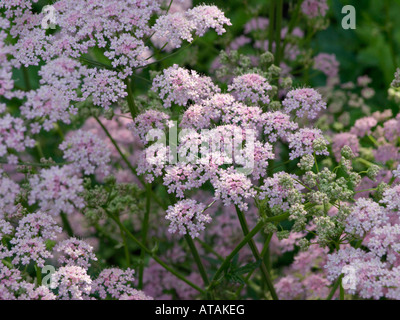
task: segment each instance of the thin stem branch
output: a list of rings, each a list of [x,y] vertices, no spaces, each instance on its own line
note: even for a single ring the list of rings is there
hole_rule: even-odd
[[[275,56],[275,60],[274,64],[278,66],[280,65],[281,59],[281,33],[283,13],[283,0],[277,0],[276,13],[276,20],[275,41],[275,47],[276,45],[275,51],[276,49]]]
[[[340,300],[344,300],[344,289],[342,285],[342,281],[340,281]]]
[[[134,118],[138,115],[139,111],[134,101],[134,97],[132,92],[131,83],[131,82],[128,78],[124,81],[127,88],[127,95],[128,93],[127,99],[128,105],[132,118]]]
[[[67,215],[63,212],[60,213],[60,214],[64,228],[67,233],[69,237],[73,237],[74,235],[73,229],[72,228],[69,222]]]
[[[277,295],[272,282],[271,277],[260,254],[253,238],[252,237],[248,243],[250,247],[254,257],[257,261],[261,260],[261,263],[260,268],[262,276],[270,292],[273,299],[274,300],[279,300],[278,296]],[[236,210],[243,232],[245,236],[249,234],[249,229],[244,215],[242,211],[236,206]]]
[[[261,258],[264,259],[268,251],[269,247],[270,241],[273,235],[272,233],[269,233],[266,238],[266,242],[265,240],[264,246],[260,254]],[[243,290],[244,284],[242,284],[237,290],[235,295],[236,299],[238,299],[241,292]],[[245,283],[248,283],[255,270],[253,270],[246,276],[245,280],[244,278]]]
[[[110,218],[116,222],[120,228],[124,231],[126,235],[130,238],[141,248],[148,254],[151,255],[153,259],[165,269],[175,276],[179,279],[183,281],[194,289],[201,293],[202,294],[206,294],[206,292],[202,289],[193,283],[185,277],[178,272],[173,269],[164,262],[141,242],[119,221],[111,212],[106,211]]]
[[[201,258],[191,236],[187,234],[185,234],[185,239],[188,245],[194,259],[204,283],[205,287],[208,288],[210,284],[207,273],[201,260]],[[207,298],[209,298],[213,299],[214,295],[210,292],[207,289]]]
[[[151,185],[147,184],[146,185],[146,207],[145,214],[143,219],[142,228],[142,242],[146,245],[149,226],[149,220],[151,204],[151,196],[150,192],[151,188]],[[144,266],[145,250],[141,249],[140,256],[140,260],[141,262],[139,268],[139,289],[143,289],[143,282]]]
[[[219,260],[223,261],[224,259],[221,255],[216,252],[212,247],[203,241],[198,238],[194,239],[206,250],[216,256]]]
[[[37,285],[38,287],[42,285],[42,269],[36,265],[35,264],[36,273],[36,277]]]
[[[141,185],[146,185],[145,181],[137,174],[136,170],[132,165],[120,148],[115,140],[97,116],[93,116],[95,119],[99,124],[116,149],[117,151],[120,155],[122,159],[126,164],[131,171],[133,175],[135,175],[138,180],[143,184]],[[167,206],[156,196],[152,190],[149,191],[153,198],[159,206],[165,210],[167,209]]]
[[[225,259],[219,268],[214,275],[211,282],[210,289],[217,285],[223,272],[228,266],[233,258],[251,239],[264,227],[265,223],[272,222],[279,222],[285,220],[289,217],[289,213],[285,213],[283,214],[268,218],[263,221],[259,221],[256,225],[245,237],[233,250]]]
[[[273,44],[274,25],[275,23],[275,0],[271,0],[270,2],[269,13],[269,29],[268,48],[269,52],[272,52]]]
[[[126,236],[122,229],[120,227],[120,232],[124,247],[125,259],[126,259],[127,267],[130,267],[131,265],[129,249],[127,241]],[[119,223],[122,224],[120,218],[118,217],[115,218],[118,219]]]
[[[331,300],[333,297],[338,287],[341,283],[341,282],[343,275],[341,275],[335,282],[327,298],[325,299],[327,300]]]
[[[25,86],[26,91],[30,91],[31,90],[31,86],[29,76],[29,72],[27,67],[23,67],[22,70],[23,71],[23,75]]]

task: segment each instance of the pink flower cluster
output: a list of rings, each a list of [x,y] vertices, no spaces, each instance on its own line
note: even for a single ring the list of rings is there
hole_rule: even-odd
[[[322,131],[318,129],[303,128],[294,133],[290,134],[287,139],[289,143],[290,153],[290,160],[298,158],[308,154],[310,155],[314,154],[321,155],[330,155],[326,147],[328,142],[323,136]]]
[[[181,106],[185,106],[190,101],[198,103],[216,93],[220,93],[220,89],[213,84],[211,78],[199,75],[196,71],[191,71],[181,68],[177,65],[175,65],[165,70],[164,70],[162,74],[157,76],[153,81],[153,85],[152,90],[158,93],[161,100],[163,99],[164,107],[169,108],[173,102]]]
[[[319,70],[325,74],[328,78],[334,78],[338,76],[339,70],[339,65],[340,65],[336,58],[336,54],[319,53],[314,59],[314,69]]]
[[[245,102],[249,102],[254,104],[258,104],[260,102],[264,104],[269,104],[270,100],[268,94],[268,93],[272,88],[271,86],[265,78],[257,74],[246,74],[241,76],[234,78],[232,84],[228,86],[228,91],[232,91],[237,100]]]
[[[346,232],[357,235],[360,237],[364,237],[372,228],[381,226],[387,223],[388,219],[387,215],[383,207],[369,199],[361,198],[360,197],[352,208],[352,211],[348,217],[346,221]]]
[[[170,225],[168,231],[171,233],[179,233],[180,235],[184,235],[188,233],[193,239],[199,236],[201,231],[205,229],[205,224],[211,223],[211,218],[208,214],[204,212],[206,208],[205,205],[196,202],[195,200],[188,199],[186,200],[182,200],[178,202],[173,206],[169,207],[166,213],[166,219],[170,221]]]
[[[163,112],[158,111],[154,110],[148,110],[143,113],[137,116],[132,123],[129,124],[129,128],[136,134],[144,145],[150,142],[146,137],[151,129],[156,129],[163,130],[167,127],[170,116]]]
[[[306,0],[302,3],[301,8],[303,13],[310,18],[323,17],[325,16],[329,8],[327,4],[327,0]]]
[[[337,134],[333,137],[332,148],[332,150],[334,154],[337,161],[338,162],[340,162],[341,158],[341,151],[344,146],[349,146],[355,156],[358,156],[359,154],[360,145],[357,136],[351,133],[348,133],[344,132],[346,133],[341,133]]]
[[[132,288],[132,286],[135,280],[134,275],[134,270],[130,269],[123,270],[116,268],[111,268],[109,269],[104,269],[99,275],[95,281],[93,281],[91,289],[92,293],[98,294],[100,298],[105,299],[108,297],[115,299],[120,299],[122,296],[124,300],[137,300],[133,298],[138,296],[138,291]]]
[[[13,215],[17,210],[15,204],[17,196],[20,191],[20,186],[12,180],[5,176],[4,177],[1,173],[0,178],[0,219],[4,217],[9,215]]]
[[[90,261],[97,261],[97,259],[93,252],[93,247],[86,242],[75,238],[70,238],[61,242],[60,242],[55,246],[54,250],[60,254],[58,261],[61,265],[83,267],[81,268],[88,269],[90,266]]]
[[[81,195],[79,194],[83,192],[83,180],[77,176],[73,174],[74,170],[68,166],[61,167],[55,166],[48,169],[42,169],[39,175],[34,175],[30,180],[31,189],[28,200],[30,205],[37,203],[42,211],[49,211],[56,215],[62,212],[70,214],[77,208],[83,208],[85,204]]]
[[[178,11],[159,17],[152,29],[154,33],[153,37],[155,38],[157,43],[161,43],[160,39],[165,39],[163,47],[167,45],[173,48],[180,48],[183,39],[189,42],[193,42],[193,33],[197,36],[203,36],[208,29],[213,28],[219,36],[226,32],[224,25],[230,26],[231,24],[229,19],[224,16],[223,12],[219,10],[216,6],[200,5],[194,8],[186,11]]]
[[[39,267],[44,267],[45,261],[53,256],[46,246],[46,241],[51,240],[56,240],[57,236],[62,230],[56,223],[52,217],[39,211],[39,212],[30,214],[21,219],[15,233],[14,237],[10,242],[14,245],[10,251],[10,256],[13,257],[12,263],[16,265],[20,264],[27,265],[33,260]]]
[[[235,169],[231,168],[227,170],[220,170],[218,174],[220,176],[212,182],[215,190],[215,197],[222,199],[225,206],[232,204],[237,205],[241,210],[246,211],[248,210],[248,204],[244,201],[247,199],[251,199],[256,195],[256,191],[253,189],[253,185],[251,181],[245,174],[238,172]]]
[[[111,153],[105,143],[97,136],[91,132],[89,132],[78,130],[69,135],[59,147],[64,153],[64,159],[71,163],[70,168],[72,168],[75,172],[80,173],[83,171],[85,175],[93,174],[96,172],[100,173],[105,176],[110,173],[109,165]]]
[[[302,118],[306,116],[310,119],[315,119],[321,111],[321,110],[326,109],[326,104],[323,100],[321,95],[315,90],[310,88],[305,88],[301,89],[297,89],[289,91],[286,97],[281,104],[285,107],[285,112],[290,114],[293,110],[298,118]]]
[[[376,126],[378,122],[377,121],[374,117],[363,117],[365,118],[358,119],[355,123],[350,132],[358,136],[359,137],[363,137],[367,135],[371,134],[371,129],[375,127]]]

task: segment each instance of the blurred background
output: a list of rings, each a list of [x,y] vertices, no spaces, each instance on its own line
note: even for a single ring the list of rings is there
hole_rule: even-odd
[[[328,0],[329,9],[326,16],[327,28],[317,32],[311,41],[311,46],[314,51],[314,55],[321,52],[335,54],[340,64],[339,71],[340,82],[345,83],[350,81],[355,82],[359,76],[368,75],[372,80],[370,87],[374,88],[376,95],[368,102],[372,110],[392,109],[395,115],[398,111],[398,104],[393,101],[389,101],[387,92],[393,79],[393,75],[399,65],[400,35],[400,0],[365,0],[361,1],[349,0]],[[206,72],[224,45],[239,36],[243,34],[245,24],[255,17],[268,17],[270,1],[264,0],[231,0],[227,1],[215,0],[194,0],[192,4],[213,3],[222,9],[231,20],[233,24],[224,36],[219,37],[214,33],[209,33],[197,43],[195,47],[198,52],[194,54],[192,49],[189,55],[184,54],[180,57],[181,61],[202,72]],[[356,30],[344,30],[341,25],[342,18],[346,16],[340,12],[345,5],[353,5],[356,10]],[[318,74],[309,79],[306,84],[312,86],[324,86],[324,75]],[[283,12],[284,19],[283,26],[289,21],[290,17],[289,7],[297,2],[285,0]],[[306,21],[299,20],[299,26],[306,26]],[[304,78],[298,78],[298,82],[306,82]],[[266,36],[268,30],[264,30]]]

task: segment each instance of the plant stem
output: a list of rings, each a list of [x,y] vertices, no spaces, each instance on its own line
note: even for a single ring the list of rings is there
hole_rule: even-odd
[[[38,287],[42,285],[42,269],[36,265],[35,267],[36,271],[36,275],[37,285]]]
[[[269,248],[269,244],[271,239],[273,235],[272,233],[269,233],[266,238],[266,240],[262,251],[260,254],[261,258],[264,259],[268,253]],[[236,295],[236,299],[238,299],[241,291],[243,290],[244,284],[240,286],[236,292],[235,297]],[[246,284],[249,281],[255,270],[253,270],[246,276],[245,281]],[[267,268],[269,271],[268,267],[267,265]]]
[[[260,254],[253,238],[252,237],[248,243],[254,256],[256,260],[257,261],[261,260],[261,265],[260,267],[262,275],[267,286],[270,292],[273,299],[274,300],[279,300],[279,299],[274,288],[270,275]],[[244,234],[246,237],[249,233],[249,229],[247,223],[247,222],[243,213],[237,206],[235,206],[238,217]]]
[[[222,256],[215,251],[212,247],[203,241],[198,238],[196,238],[196,241],[205,249],[214,255],[220,260],[222,261],[224,260]]]
[[[111,141],[115,148],[122,158],[123,160],[132,172],[133,173],[136,175],[136,170],[131,164],[116,142],[107,129],[100,120],[97,116],[93,116],[102,128],[103,130]]]
[[[73,229],[72,228],[68,220],[68,219],[67,215],[63,212],[60,213],[60,214],[64,228],[66,231],[69,237],[73,237],[74,235]]]
[[[363,164],[368,167],[373,165],[375,164],[371,162],[362,158],[358,158],[355,160]]]
[[[280,215],[268,218],[263,221],[259,221],[257,224],[245,237],[234,249],[225,259],[219,268],[216,272],[211,282],[210,287],[214,287],[219,280],[220,276],[225,269],[229,264],[233,258],[251,239],[264,227],[265,223],[272,222],[279,222],[285,220],[289,217],[289,213],[285,213]]]
[[[22,69],[23,73],[23,75],[25,86],[26,91],[30,91],[31,89],[30,81],[29,76],[28,68],[27,67],[23,67]]]
[[[385,28],[387,35],[391,56],[394,69],[398,68],[397,67],[397,63],[395,46],[393,34],[393,24],[391,20],[390,19],[390,14],[389,12],[390,8],[390,4],[388,0],[385,0],[385,7],[386,23]]]
[[[151,185],[147,184],[146,185],[146,208],[144,217],[142,225],[142,242],[146,245],[149,226],[149,219],[151,204],[150,200],[151,194],[150,195]],[[141,262],[139,268],[139,289],[143,289],[143,284],[144,262],[145,252],[142,248],[140,254],[140,260]]]
[[[36,146],[38,152],[39,158],[40,161],[42,159],[45,158],[43,151],[43,150],[39,141],[37,141]]]
[[[200,274],[203,280],[205,286],[207,289],[210,284],[208,277],[200,256],[194,242],[190,235],[186,234],[185,235],[185,239],[188,245],[194,259],[198,268]],[[210,299],[214,299],[214,295],[211,292],[207,291],[207,298]]]
[[[127,267],[130,267],[131,265],[129,249],[127,241],[126,236],[122,229],[120,227],[120,232],[124,247],[125,259],[126,259]],[[122,225],[122,223],[119,217],[120,216],[116,216],[116,218],[118,221],[119,225]]]
[[[370,188],[372,189],[367,189],[361,190],[354,192],[357,194],[358,193],[370,191],[375,191],[378,189],[376,188]]]
[[[127,95],[128,93],[127,100],[129,108],[132,118],[134,118],[138,115],[139,111],[134,101],[134,99],[131,86],[131,82],[128,78],[123,82],[125,82],[127,89]]]
[[[294,14],[290,21],[288,29],[287,36],[285,36],[282,47],[282,51],[280,52],[284,53],[285,51],[285,49],[288,43],[288,36],[291,35],[291,34],[294,29],[294,28],[298,23],[298,21],[300,10],[303,0],[297,0],[297,2],[296,6],[294,10]]]
[[[344,300],[344,289],[340,280],[340,300]]]
[[[269,13],[269,29],[268,48],[269,52],[273,52],[272,51],[273,46],[272,45],[274,41],[273,40],[274,29],[275,19],[275,0],[271,0],[270,2]]]
[[[331,300],[335,293],[338,287],[341,283],[341,282],[343,275],[341,275],[336,281],[333,286],[327,298],[325,299],[327,300]]]
[[[187,279],[182,275],[170,267],[158,257],[149,249],[134,236],[113,214],[107,211],[106,211],[110,218],[114,220],[118,225],[125,233],[128,237],[132,239],[139,247],[143,249],[146,253],[151,255],[153,259],[165,269],[175,276],[179,279],[183,281],[190,286],[202,294],[206,294],[206,292],[202,289]]]
[[[102,128],[105,133],[112,143],[123,160],[131,171],[143,185],[146,185],[145,181],[137,174],[136,170],[129,161],[125,155],[120,148],[115,140],[104,125],[103,124],[98,117],[94,116],[93,116]],[[161,200],[157,197],[151,189],[149,191],[154,200],[156,201],[159,206],[165,210],[167,209],[167,206],[163,204]]]
[[[368,137],[373,144],[378,147],[379,147],[379,143],[377,141],[372,135],[368,135]]]
[[[134,70],[147,68],[148,66],[159,63],[175,55],[176,55],[186,49],[193,45],[193,44],[198,38],[198,37],[194,39],[194,40],[184,47],[181,48],[168,55],[164,57],[159,60],[152,62],[144,66],[138,67],[137,66]]]
[[[277,0],[276,15],[276,20],[275,41],[276,45],[275,52],[275,60],[274,64],[279,67],[281,60],[281,31],[282,25],[283,5],[283,0]]]

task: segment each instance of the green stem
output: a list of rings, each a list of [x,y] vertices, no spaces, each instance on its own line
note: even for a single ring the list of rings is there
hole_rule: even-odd
[[[73,237],[74,235],[73,229],[72,228],[69,222],[67,215],[63,212],[61,212],[60,215],[62,220],[63,226],[69,237]]]
[[[114,70],[114,68],[112,66],[104,64],[100,62],[89,59],[84,57],[80,57],[80,58],[76,60],[79,60],[84,63],[97,67],[106,69],[110,70]]]
[[[210,287],[214,287],[217,283],[222,273],[230,263],[233,258],[251,239],[263,228],[266,223],[271,222],[279,222],[285,220],[289,217],[289,213],[285,213],[283,214],[268,218],[263,221],[259,221],[256,225],[245,237],[233,250],[225,259],[219,268],[216,272],[211,282]]]
[[[188,245],[194,259],[198,268],[200,274],[203,280],[205,287],[208,288],[210,284],[207,273],[201,260],[201,258],[191,236],[187,234],[185,234],[185,239]],[[210,299],[214,299],[213,295],[212,293],[207,291],[207,298]]]
[[[368,135],[368,137],[370,140],[374,145],[379,147],[379,143],[377,141],[372,135]]]
[[[264,259],[268,253],[269,249],[269,244],[271,239],[273,235],[272,233],[269,233],[266,238],[266,240],[262,251],[260,254],[261,258]],[[240,286],[236,292],[235,297],[236,295],[236,299],[239,299],[239,296],[244,287],[244,284]],[[244,281],[246,282],[244,283],[248,283],[255,270],[252,270],[246,277]],[[267,268],[269,271],[268,267],[267,265]]]
[[[131,85],[131,81],[129,79],[125,79],[125,83],[127,88],[127,95],[128,93],[127,100],[129,108],[132,118],[134,118],[138,115],[139,111],[134,101],[134,97],[132,91]]]
[[[370,189],[366,189],[354,192],[357,194],[358,193],[370,191],[375,191],[378,189],[376,188],[372,188]]]
[[[23,75],[26,91],[30,91],[31,90],[31,86],[30,82],[28,69],[27,67],[23,67],[22,69],[23,73]]]
[[[273,37],[274,32],[275,16],[275,0],[271,0],[270,2],[269,13],[269,33],[268,44],[268,48],[269,52],[272,52]]]
[[[219,260],[223,261],[224,260],[222,256],[215,251],[212,247],[203,241],[198,238],[196,238],[196,241],[206,250],[216,256]]]
[[[267,269],[268,270],[270,270],[271,266],[270,265],[269,248],[269,245],[273,235],[273,233],[269,233],[266,238],[265,241],[264,246],[260,254],[260,255],[262,259],[266,259],[268,261],[265,261]]]
[[[10,262],[6,260],[1,260],[0,262],[6,266],[11,269],[15,268],[14,267],[11,262]]]
[[[373,165],[375,164],[371,162],[362,158],[358,158],[355,160],[363,164],[368,167]]]
[[[281,33],[282,25],[283,5],[283,0],[277,0],[276,15],[276,21],[275,40],[276,44],[275,61],[275,65],[279,66],[281,61]]]
[[[144,66],[138,67],[134,69],[134,70],[147,68],[148,66],[159,63],[171,57],[176,55],[182,51],[188,48],[193,45],[193,43],[199,38],[195,38],[194,40],[184,47],[168,55],[161,59],[150,63]]]
[[[42,269],[36,265],[35,267],[36,271],[36,275],[37,285],[38,287],[42,285]]]
[[[151,188],[151,185],[147,184],[146,185],[146,208],[144,217],[142,225],[142,240],[145,246],[147,242],[147,237],[149,226],[149,219],[151,204],[151,196],[150,192]],[[141,262],[139,268],[139,289],[143,289],[143,284],[144,262],[145,252],[142,248],[140,254],[140,260]]]
[[[393,34],[393,24],[390,18],[389,9],[390,11],[390,5],[388,0],[385,1],[385,6],[386,24],[385,29],[387,34],[388,40],[392,61],[395,70],[397,67],[397,63],[395,46]]]
[[[146,185],[145,181],[137,174],[136,170],[129,161],[118,145],[117,143],[107,129],[103,124],[98,117],[94,116],[93,116],[95,119],[99,124],[118,152],[123,160],[131,171],[133,175],[135,175],[137,178],[142,184],[142,185]],[[156,196],[152,190],[148,190],[153,198],[159,206],[165,210],[167,209],[167,206],[163,204],[161,200]]]
[[[148,254],[152,256],[153,259],[165,269],[175,276],[179,279],[183,281],[190,286],[202,294],[206,294],[206,292],[202,289],[187,279],[182,275],[173,269],[164,262],[142,243],[121,223],[120,222],[113,214],[107,211],[106,211],[110,218],[114,220],[118,225],[125,233],[128,237],[132,239],[136,244]]]
[[[341,283],[341,282],[343,275],[341,275],[335,282],[327,298],[325,299],[327,300],[331,300],[333,297],[338,287]]]
[[[70,162],[56,163],[40,163],[22,162],[18,162],[17,165],[25,166],[40,167],[45,167],[60,166],[70,164]],[[8,164],[8,162],[6,161],[0,161],[0,164]]]
[[[317,172],[318,174],[319,172],[319,168],[317,159],[315,151],[313,155],[314,157],[315,164]]]
[[[217,283],[221,274],[229,264],[233,258],[250,240],[253,237],[263,228],[264,224],[264,222],[260,221],[253,229],[252,231],[248,233],[245,237],[234,249],[225,259],[215,274],[211,282],[211,287],[215,286]]]
[[[344,289],[340,280],[340,300],[344,300]]]
[[[260,254],[253,238],[252,237],[248,243],[254,256],[256,260],[257,261],[261,260],[261,265],[260,267],[262,276],[270,292],[273,299],[274,300],[279,300],[279,299],[274,288],[270,275]],[[246,237],[249,233],[249,229],[247,223],[247,222],[243,213],[237,206],[235,206],[238,217],[244,234]]]
[[[286,45],[287,47],[289,37],[294,29],[295,26],[298,25],[298,18],[300,17],[299,12],[300,14],[301,3],[302,5],[303,0],[297,0],[296,8],[294,10],[294,14],[290,21],[287,34],[283,42],[282,49],[282,53],[286,52],[285,51]]]
[[[103,130],[111,141],[115,148],[122,158],[123,160],[132,172],[133,173],[136,175],[136,169],[132,166],[130,162],[120,148],[105,126],[103,124],[97,116],[93,116],[102,128]]]
[[[129,249],[127,241],[126,236],[123,230],[120,227],[120,232],[124,247],[124,250],[127,267],[129,267],[131,266],[130,255]],[[121,225],[122,225],[122,223],[119,217],[119,216],[115,218],[118,219],[118,224]]]
[[[45,156],[43,152],[43,150],[41,146],[40,141],[37,141],[36,146],[39,156],[40,157],[39,160],[45,158]]]

